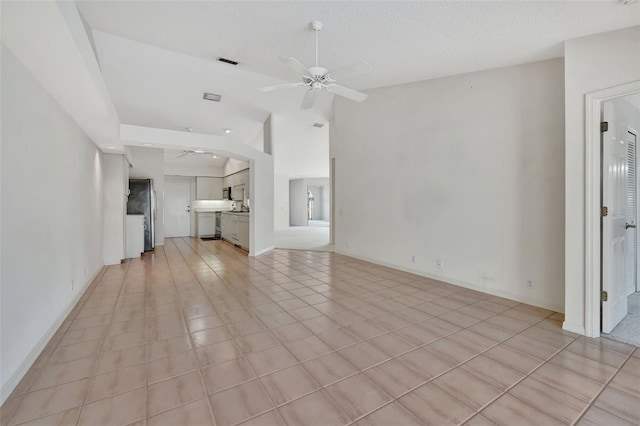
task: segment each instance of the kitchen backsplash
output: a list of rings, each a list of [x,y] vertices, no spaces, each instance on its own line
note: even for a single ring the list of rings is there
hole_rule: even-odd
[[[193,208],[196,209],[224,208],[231,208],[232,201],[228,200],[194,200],[193,203]]]

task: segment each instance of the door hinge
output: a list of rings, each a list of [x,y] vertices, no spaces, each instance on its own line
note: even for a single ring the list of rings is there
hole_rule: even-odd
[[[609,123],[607,122],[601,122],[600,125],[600,131],[603,132],[607,132],[609,127]]]
[[[601,301],[608,301],[608,293],[606,291],[602,291],[601,294]]]
[[[601,209],[601,213],[602,217],[604,217],[608,216],[608,207],[604,206]]]

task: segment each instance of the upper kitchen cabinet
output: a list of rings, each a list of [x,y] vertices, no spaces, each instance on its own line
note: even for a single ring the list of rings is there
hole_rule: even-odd
[[[222,200],[222,178],[196,176],[196,199],[201,200]]]

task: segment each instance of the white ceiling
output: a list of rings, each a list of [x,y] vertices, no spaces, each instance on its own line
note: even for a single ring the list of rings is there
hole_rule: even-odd
[[[223,167],[228,157],[216,155],[214,159],[211,155],[199,154],[192,154],[184,155],[184,150],[174,149],[164,149],[164,159],[165,164],[182,165],[195,165]]]
[[[258,87],[294,80],[298,77],[276,58],[283,56],[293,56],[312,66],[314,41],[308,22],[315,19],[323,21],[324,28],[320,35],[320,65],[333,69],[361,60],[369,61],[375,69],[370,75],[342,83],[360,90],[563,56],[563,40],[640,24],[640,3],[624,6],[622,0],[591,2],[565,1],[538,2],[530,1],[491,2],[487,1],[358,2],[346,1],[265,2],[223,1],[204,2],[176,1],[119,2],[109,1],[79,1],[78,7],[93,31],[94,42],[106,86],[121,123],[174,130],[193,128],[194,132],[224,136],[235,142],[261,148],[263,122],[271,113],[310,126],[316,121],[325,122],[332,114],[332,95],[325,94],[312,111],[301,111],[298,107],[305,89],[295,89],[264,94],[257,91]],[[219,104],[202,100],[203,91],[218,93],[224,97]],[[241,62],[236,68],[214,60],[220,55]],[[232,128],[232,134],[224,135],[223,128]]]

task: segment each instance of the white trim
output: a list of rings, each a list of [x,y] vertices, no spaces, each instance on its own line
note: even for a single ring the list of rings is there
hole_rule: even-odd
[[[640,91],[640,80],[585,94],[585,236],[585,310],[585,336],[596,338],[600,336],[600,293],[601,289],[600,276],[601,263],[600,218],[601,201],[600,197],[601,173],[600,130],[601,112],[602,102]],[[568,329],[571,324],[563,326]]]
[[[510,292],[486,287],[468,282],[413,269],[387,262],[382,261],[348,252],[335,250],[335,253],[361,260],[375,264],[410,273],[442,282],[477,291],[495,296],[504,298],[518,302],[523,303],[557,312],[564,312],[564,305],[552,306],[536,299],[529,298],[520,294]]]
[[[567,331],[582,335],[585,335],[585,329],[582,325],[568,322],[564,320],[562,328]]]
[[[264,249],[258,251],[254,253],[249,253],[249,256],[252,257],[258,256],[268,252],[276,248],[273,246],[271,246]]]
[[[101,273],[106,269],[105,265],[96,272],[90,280],[88,280],[76,295],[69,303],[64,310],[32,349],[17,369],[11,376],[2,386],[0,392],[0,406],[4,403],[37,359],[51,339],[76,305],[85,292]]]

